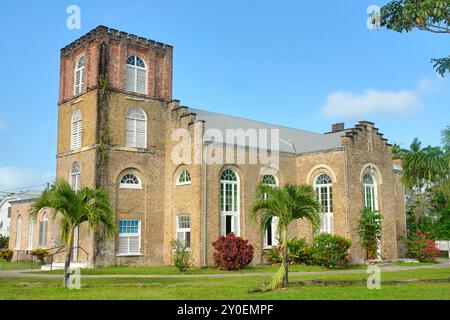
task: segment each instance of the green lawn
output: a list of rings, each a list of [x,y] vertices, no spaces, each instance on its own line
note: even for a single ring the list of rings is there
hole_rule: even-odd
[[[423,266],[436,264],[438,262],[412,262],[398,261],[394,263],[399,266]]]
[[[41,267],[40,265],[35,263],[31,264],[30,262],[9,262],[0,259],[0,271],[5,270],[17,270],[32,269],[36,269]]]
[[[450,299],[450,283],[416,283],[396,285],[382,284],[380,290],[369,290],[366,286],[361,284],[348,286],[340,285],[318,286],[292,286],[287,290],[262,293],[248,293],[249,290],[257,288],[260,283],[271,279],[267,277],[256,277],[228,278],[185,278],[181,279],[165,278],[137,279],[115,278],[106,278],[102,279],[86,278],[81,279],[82,286],[80,290],[69,290],[62,287],[62,279],[12,278],[0,278],[0,299],[223,299],[227,300],[246,299],[407,299]],[[382,273],[382,280],[436,279],[450,278],[450,268],[436,268],[434,269],[408,270]],[[295,276],[290,277],[291,281],[318,279],[327,280],[345,280],[366,279],[367,274],[338,274]]]
[[[160,275],[175,275],[184,274],[188,275],[205,274],[232,274],[236,271],[226,271],[215,268],[193,268],[181,273],[177,268],[170,266],[112,266],[108,267],[91,269],[83,269],[82,273],[86,275],[107,275],[114,274],[121,275],[125,274],[130,275],[149,275],[153,274]],[[298,265],[293,265],[288,267],[290,272],[305,271],[303,272],[314,271],[345,270],[356,269],[364,269],[368,266],[352,266],[345,268],[340,268],[330,269],[320,266]],[[240,270],[239,273],[273,273],[277,271],[279,267],[278,265],[265,265],[267,266],[250,267]],[[62,274],[62,270],[54,270],[50,271],[42,271],[38,273],[55,274]]]

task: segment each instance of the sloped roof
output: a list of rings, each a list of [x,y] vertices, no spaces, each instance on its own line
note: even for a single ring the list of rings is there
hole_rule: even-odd
[[[254,129],[258,130],[263,129],[279,129],[279,151],[283,152],[296,154],[327,150],[342,147],[340,137],[344,135],[345,131],[324,134],[298,129],[282,126],[267,123],[234,116],[226,115],[194,108],[189,108],[190,112],[196,113],[196,119],[205,121],[205,130],[212,129],[216,129],[220,131],[225,139],[226,129]],[[270,132],[268,132],[268,144],[270,149]],[[225,141],[219,141],[216,136],[215,142],[222,143]],[[277,150],[277,148],[272,148],[272,150]]]
[[[10,196],[14,198],[8,202],[13,203],[26,202],[31,201],[35,199],[42,194],[42,191],[32,190],[28,190],[26,191],[22,191],[14,194]]]

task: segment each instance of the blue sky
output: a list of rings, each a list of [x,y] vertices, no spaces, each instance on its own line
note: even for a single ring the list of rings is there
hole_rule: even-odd
[[[100,24],[174,45],[174,82],[173,97],[181,100],[184,105],[320,132],[328,131],[332,122],[344,121],[350,127],[359,120],[372,120],[391,142],[396,141],[407,146],[416,135],[426,144],[440,144],[440,130],[450,124],[450,78],[440,79],[430,65],[430,58],[448,56],[450,49],[449,35],[438,35],[418,31],[406,34],[383,30],[374,32],[366,27],[367,7],[372,4],[381,5],[387,2],[374,0],[322,1],[234,1],[137,1],[34,1],[24,2],[3,0],[0,21],[3,50],[0,50],[1,71],[0,134],[0,190],[43,183],[54,175],[55,167],[58,84],[59,68],[59,49]],[[66,26],[67,6],[77,4],[81,10],[81,30],[69,30]]]

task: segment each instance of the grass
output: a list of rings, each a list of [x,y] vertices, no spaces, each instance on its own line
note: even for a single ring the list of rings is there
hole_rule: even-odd
[[[0,271],[5,270],[18,270],[33,269],[37,269],[41,267],[39,264],[27,262],[10,262],[3,260],[0,259]]]
[[[184,272],[181,272],[176,268],[172,266],[110,266],[110,267],[87,269],[83,269],[82,273],[86,275],[152,275],[154,274],[159,275],[180,275],[215,274],[232,274],[237,272],[231,271],[221,270],[217,268],[191,268]],[[288,267],[290,272],[300,272],[320,271],[339,270],[362,269],[368,268],[366,266],[352,266],[345,268],[340,268],[330,269],[320,266],[298,265],[293,265]],[[280,265],[265,265],[267,266],[248,267],[239,271],[239,273],[275,273],[278,269]],[[54,270],[50,271],[42,271],[38,273],[53,274],[62,274],[62,270]]]
[[[260,293],[249,293],[248,291],[257,287],[259,283],[270,280],[269,277],[254,276],[256,277],[228,278],[185,278],[181,279],[165,278],[126,279],[122,278],[81,278],[82,289],[78,290],[70,290],[62,287],[62,278],[55,279],[11,278],[0,277],[0,299],[181,299],[222,299],[226,300],[249,299],[389,299],[450,299],[450,283],[415,283],[399,285],[382,284],[380,290],[370,290],[364,285],[342,286],[338,285],[320,286],[291,286],[288,290]],[[397,280],[450,278],[450,268],[431,268],[381,273],[382,280]],[[334,274],[295,276],[290,277],[291,281],[319,279],[326,280],[347,280],[366,279],[369,275],[365,273],[359,274]]]
[[[395,265],[402,266],[424,266],[436,264],[438,262],[413,262],[401,261],[397,261],[396,260]]]

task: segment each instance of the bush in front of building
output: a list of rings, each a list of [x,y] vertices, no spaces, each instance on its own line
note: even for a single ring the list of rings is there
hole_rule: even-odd
[[[233,233],[229,233],[226,237],[224,236],[219,237],[216,241],[212,243],[216,251],[214,254],[214,259],[218,267],[222,270],[238,270],[245,267],[252,261],[254,253],[254,248],[249,242],[249,241],[237,236]]]
[[[343,237],[326,233],[322,233],[314,238],[314,243],[312,249],[312,258],[315,264],[316,264],[330,268],[335,267],[342,267],[347,266],[350,260],[349,249],[351,245],[351,241]]]
[[[13,250],[9,249],[1,249],[0,252],[0,260],[4,260],[8,262],[10,262],[12,259],[14,253]]]
[[[271,264],[278,264],[282,262],[282,258],[279,250],[278,247],[273,247],[269,249],[264,251],[263,254],[264,258]]]
[[[174,265],[179,271],[183,272],[189,269],[190,265],[190,249],[184,244],[180,241],[178,240],[174,240],[173,242],[172,240],[173,257],[173,261]]]
[[[49,251],[47,249],[41,248],[37,248],[32,251],[32,255],[36,257],[40,262],[42,264],[46,263],[45,262],[45,258],[49,255]]]
[[[0,236],[0,249],[4,249],[8,247],[9,241],[9,237],[1,235]]]
[[[294,238],[288,242],[288,248],[290,263],[299,264],[307,264],[305,265],[315,264],[312,256],[312,248],[305,239],[300,239]]]
[[[439,255],[440,251],[437,247],[433,239],[430,238],[430,232],[422,232],[419,228],[415,233],[411,234],[408,239],[403,239],[407,246],[409,256],[416,259],[421,262],[434,262]]]

